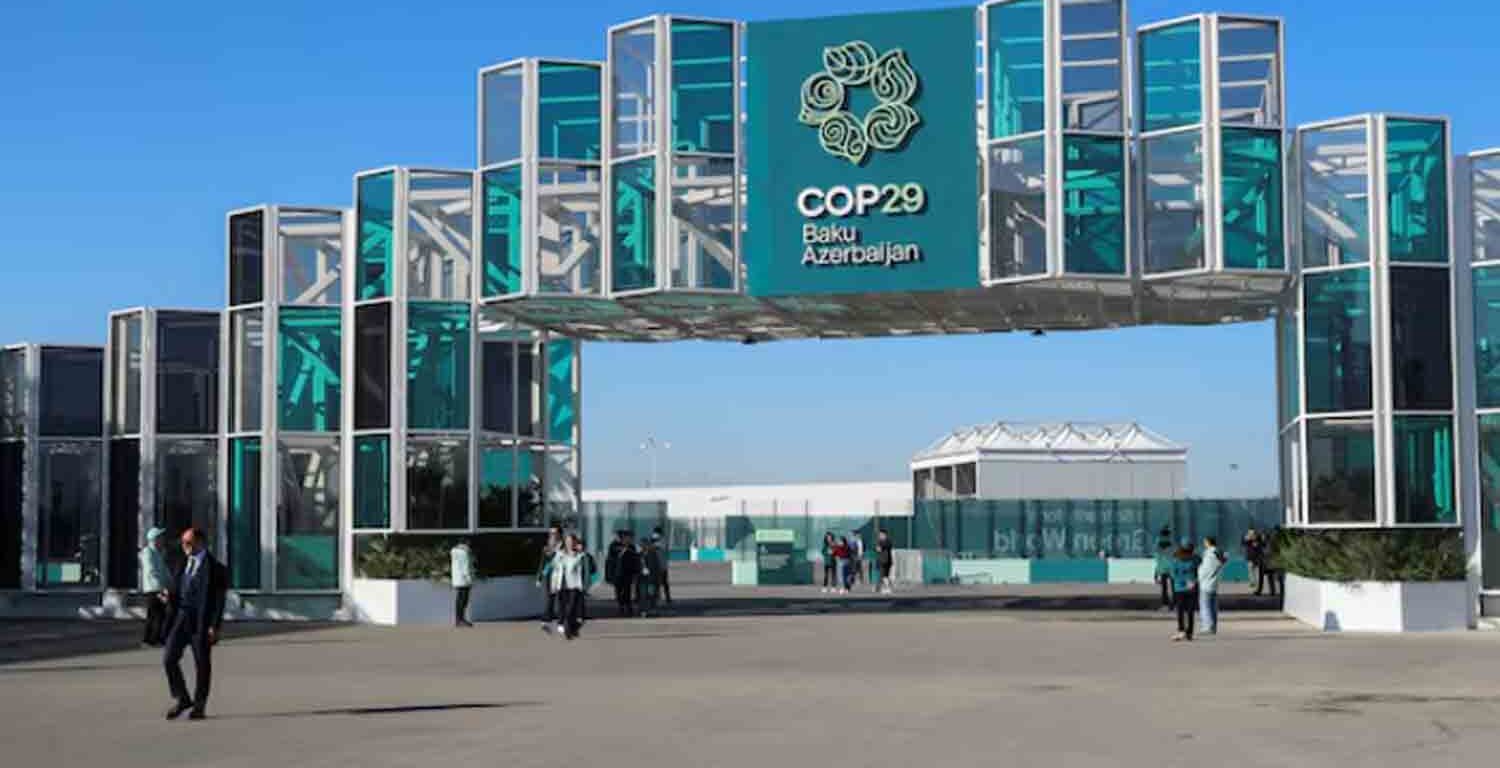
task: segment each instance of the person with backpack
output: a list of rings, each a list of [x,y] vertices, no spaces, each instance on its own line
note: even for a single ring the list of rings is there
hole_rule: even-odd
[[[1199,561],[1194,553],[1191,540],[1184,538],[1174,555],[1171,566],[1171,573],[1173,585],[1173,597],[1176,613],[1178,632],[1172,637],[1173,641],[1193,641],[1194,618],[1198,608],[1197,581]]]
[[[1215,537],[1207,536],[1203,539],[1204,549],[1197,575],[1202,632],[1208,635],[1216,635],[1218,615],[1218,587],[1228,557],[1217,548]]]

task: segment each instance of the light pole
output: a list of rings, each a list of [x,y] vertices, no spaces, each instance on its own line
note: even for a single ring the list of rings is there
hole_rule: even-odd
[[[670,442],[659,441],[653,436],[648,436],[644,442],[640,445],[640,450],[648,454],[650,465],[650,474],[647,487],[651,488],[655,487],[657,472],[657,454],[658,450],[666,450],[671,448]]]

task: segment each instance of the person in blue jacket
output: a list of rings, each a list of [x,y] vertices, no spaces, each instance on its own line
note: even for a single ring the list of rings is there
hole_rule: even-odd
[[[1177,633],[1172,637],[1172,641],[1191,641],[1193,637],[1195,615],[1198,609],[1198,575],[1199,559],[1195,554],[1190,539],[1183,539],[1175,554],[1171,566],[1171,572],[1178,629]]]

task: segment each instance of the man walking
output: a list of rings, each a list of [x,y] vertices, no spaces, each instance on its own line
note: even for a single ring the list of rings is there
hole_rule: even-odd
[[[1197,572],[1197,578],[1199,593],[1199,612],[1201,616],[1202,633],[1209,635],[1216,635],[1218,615],[1218,590],[1221,577],[1227,558],[1217,549],[1215,537],[1208,536],[1203,539],[1204,550]]]
[[[450,551],[450,576],[455,592],[455,627],[471,627],[474,625],[467,619],[467,612],[474,575],[473,555],[467,540],[463,538]]]
[[[658,582],[664,602],[669,608],[672,604],[669,580],[670,562],[670,549],[662,528],[658,526],[653,530],[652,538],[662,550],[662,556]]]
[[[140,590],[145,598],[146,618],[142,641],[145,645],[159,647],[163,645],[166,631],[167,609],[169,596],[168,585],[171,577],[164,555],[166,544],[163,529],[153,526],[146,532],[146,542],[138,554],[140,573]]]
[[[173,618],[166,642],[163,661],[170,692],[176,701],[166,714],[167,719],[174,719],[191,708],[190,720],[204,719],[211,680],[211,648],[219,639],[228,581],[227,570],[208,552],[206,538],[201,530],[192,528],[182,534],[181,545],[186,560],[172,579],[169,594]],[[180,666],[183,650],[192,647],[195,667],[195,692],[189,696]]]

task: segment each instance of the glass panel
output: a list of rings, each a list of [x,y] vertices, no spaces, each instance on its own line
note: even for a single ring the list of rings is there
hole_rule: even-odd
[[[276,568],[276,587],[283,590],[330,590],[338,588],[339,492],[339,451],[337,438],[296,438],[282,440],[279,449],[280,496],[278,506]]]
[[[577,411],[577,393],[574,384],[575,363],[577,350],[575,341],[570,340],[559,340],[547,342],[547,386],[548,440],[554,442],[573,443]]]
[[[1237,128],[1223,128],[1221,137],[1224,264],[1226,268],[1279,270],[1285,267],[1285,250],[1283,236],[1283,176],[1281,133]]]
[[[36,577],[40,587],[99,584],[99,530],[102,477],[102,449],[98,443],[58,442],[39,445],[38,507],[39,543]]]
[[[472,262],[472,178],[470,174],[415,172],[410,172],[406,240],[407,294],[411,299],[462,300],[469,298]]]
[[[1045,20],[1043,0],[1013,0],[1002,5],[991,6],[988,10],[987,33],[988,45],[990,138],[996,139],[1043,130],[1045,119],[1045,67],[1044,36]]]
[[[435,529],[463,530],[468,528],[468,455],[467,441],[462,439],[414,439],[408,441],[406,463],[407,473],[408,509],[407,527],[412,530]]]
[[[1203,172],[1203,134],[1199,131],[1188,131],[1144,140],[1141,144],[1142,161],[1145,177],[1145,273],[1150,274],[1205,268]]]
[[[156,462],[156,509],[155,523],[166,530],[169,542],[174,542],[187,527],[198,527],[205,533],[210,544],[217,541],[218,502],[217,493],[217,443],[211,439],[158,440]],[[180,547],[169,547],[169,561],[181,558]]]
[[[538,292],[571,295],[585,295],[598,293],[601,270],[601,174],[597,168],[547,165],[539,169],[537,196],[537,253],[539,276]]]
[[[40,410],[39,427],[41,436],[79,436],[98,437],[103,435],[102,413],[103,407],[103,350],[95,348],[56,348],[42,347],[40,365]],[[215,342],[211,349],[217,357]]]
[[[218,385],[220,317],[216,314],[198,314],[159,312],[157,316],[157,344],[155,352],[157,364],[157,430],[163,434],[215,434],[219,431],[218,416]]]
[[[335,212],[299,211],[283,209],[278,213],[277,226],[282,267],[281,302],[287,304],[338,305],[342,297],[340,285],[343,238],[342,214]]]
[[[485,444],[481,456],[482,476],[479,500],[479,528],[509,528],[515,526],[515,492],[520,483],[515,460],[515,444],[507,442]]]
[[[512,294],[522,292],[523,198],[522,167],[518,165],[507,168],[484,172],[483,177],[484,209],[482,250],[484,261],[483,290],[486,297]]]
[[[111,430],[113,434],[139,434],[141,425],[142,371],[143,358],[142,317],[137,313],[115,317],[111,324],[111,341],[113,353],[110,374],[112,378]]]
[[[108,500],[109,587],[134,590],[139,588],[137,549],[142,543],[139,527],[140,507],[140,445],[138,439],[113,440],[109,445],[109,461],[107,486]]]
[[[21,585],[21,562],[23,519],[23,508],[24,444],[20,442],[0,442],[0,589],[19,589]]]
[[[541,390],[542,372],[538,370],[542,362],[537,343],[522,343],[517,348],[517,379],[516,386],[518,395],[517,410],[517,433],[523,436],[541,436],[542,432],[541,420],[542,402]]]
[[[538,113],[538,156],[542,158],[580,160],[600,160],[601,130],[601,73],[599,65],[586,64],[543,62],[538,67],[539,94]]]
[[[1070,135],[1064,137],[1063,224],[1065,271],[1076,274],[1120,275],[1126,274],[1125,218],[1124,213],[1125,186],[1124,181],[1125,158],[1124,140],[1117,138]]]
[[[358,178],[356,185],[357,251],[358,266],[356,278],[356,298],[362,300],[391,296],[392,291],[390,269],[394,244],[395,172],[384,172]]]
[[[353,464],[354,524],[355,528],[388,528],[390,524],[390,439],[386,435],[356,437],[354,441],[355,456]]]
[[[1281,500],[1284,511],[1284,522],[1301,522],[1301,483],[1303,464],[1301,445],[1300,427],[1293,427],[1281,435],[1281,465],[1280,469],[1281,491]]]
[[[1280,372],[1279,384],[1280,425],[1288,424],[1300,414],[1301,406],[1300,367],[1298,340],[1298,324],[1300,315],[1296,307],[1283,307],[1277,319],[1278,351],[1278,359]]]
[[[1202,118],[1200,22],[1193,20],[1140,33],[1138,38],[1140,52],[1137,82],[1140,90],[1142,131],[1149,131],[1198,123]]]
[[[229,383],[230,387],[230,431],[255,431],[261,428],[262,393],[265,337],[261,309],[239,311],[231,313],[231,341]]]
[[[1475,359],[1477,408],[1500,407],[1500,267],[1491,266],[1473,268]]]
[[[230,587],[236,589],[259,589],[261,549],[260,538],[262,493],[261,488],[261,441],[257,438],[232,439],[229,444],[227,527],[227,563],[230,579]]]
[[[1123,126],[1123,77],[1121,12],[1119,0],[1077,0],[1061,4],[1063,125],[1065,129],[1104,131],[1121,131]]]
[[[656,285],[655,266],[655,203],[654,158],[643,158],[615,165],[613,169],[612,211],[613,215],[611,287],[615,292],[651,288]]]
[[[671,56],[673,149],[679,151],[733,154],[737,96],[735,92],[734,27],[727,24],[674,21],[671,25]]]
[[[467,429],[469,424],[470,304],[411,304],[409,308],[407,389],[408,427],[414,429]]]
[[[1396,523],[1401,524],[1453,524],[1457,522],[1456,503],[1454,493],[1454,450],[1452,421],[1450,416],[1409,416],[1395,415],[1394,422],[1396,497]]]
[[[1218,48],[1220,117],[1223,122],[1269,126],[1280,126],[1282,122],[1280,111],[1280,55],[1279,24],[1272,22],[1223,19],[1219,21]]]
[[[522,484],[518,491],[517,501],[518,523],[519,527],[541,527],[546,525],[544,505],[543,470],[544,463],[541,452],[523,448],[517,452],[516,476]]]
[[[1370,273],[1367,268],[1304,275],[1306,405],[1308,413],[1363,411],[1372,408],[1372,386]]]
[[[281,309],[279,317],[279,360],[278,387],[279,426],[282,431],[337,432],[340,424],[340,349],[341,319],[339,308],[288,308]]]
[[[355,307],[356,338],[355,343],[355,429],[386,428],[390,426],[391,342],[391,306],[388,302]]]
[[[480,152],[480,165],[487,165],[519,159],[521,155],[521,136],[524,110],[523,101],[523,65],[517,65],[484,73],[481,77],[483,96],[483,113],[481,117],[483,134]]]
[[[1367,262],[1369,258],[1369,157],[1368,134],[1364,122],[1349,125],[1305,131],[1300,134],[1301,193],[1302,203],[1302,266],[1311,267]]]
[[[1453,407],[1453,371],[1451,359],[1451,339],[1449,289],[1449,270],[1445,268],[1391,267],[1390,272],[1393,407],[1397,410],[1447,410]]]
[[[610,97],[612,101],[612,129],[613,155],[617,157],[650,151],[656,144],[655,106],[657,97],[655,85],[656,56],[654,22],[649,22],[613,32],[611,36],[610,67]]]
[[[731,159],[675,158],[670,222],[676,247],[672,250],[671,283],[673,287],[706,290],[733,290],[735,277],[734,228],[734,200],[735,162]]]
[[[1390,261],[1448,262],[1447,151],[1444,122],[1389,120],[1386,125],[1387,147],[1386,151],[1390,237]]]
[[[24,349],[0,350],[0,437],[23,437],[26,426],[27,397],[26,376],[26,354]]]
[[[1486,589],[1500,589],[1500,414],[1479,415],[1479,453],[1481,494],[1480,527],[1482,560],[1481,567],[1482,586]]]
[[[1307,451],[1309,496],[1308,522],[1315,525],[1338,523],[1373,523],[1376,519],[1375,474],[1373,423],[1369,418],[1308,421]]]
[[[509,341],[485,341],[482,346],[483,367],[481,384],[482,392],[482,428],[487,431],[511,434],[515,434],[515,412],[516,382],[513,367],[515,360],[515,346]]]
[[[229,289],[231,305],[255,303],[263,301],[263,262],[264,212],[256,211],[231,216],[229,220]]]
[[[1043,274],[1047,272],[1045,208],[1045,155],[1043,138],[1038,137],[990,147],[989,215],[990,245],[990,278],[994,279]]]
[[[578,499],[578,483],[575,456],[570,449],[553,449],[544,451],[533,451],[534,463],[538,459],[544,462],[543,473],[543,486],[545,490],[545,514],[547,523],[576,518]],[[539,527],[534,523],[528,523],[528,527]]]
[[[955,493],[960,497],[972,497],[976,495],[977,479],[977,466],[974,462],[955,466]]]
[[[1500,260],[1500,155],[1472,159],[1471,178],[1473,229],[1473,261]]]

